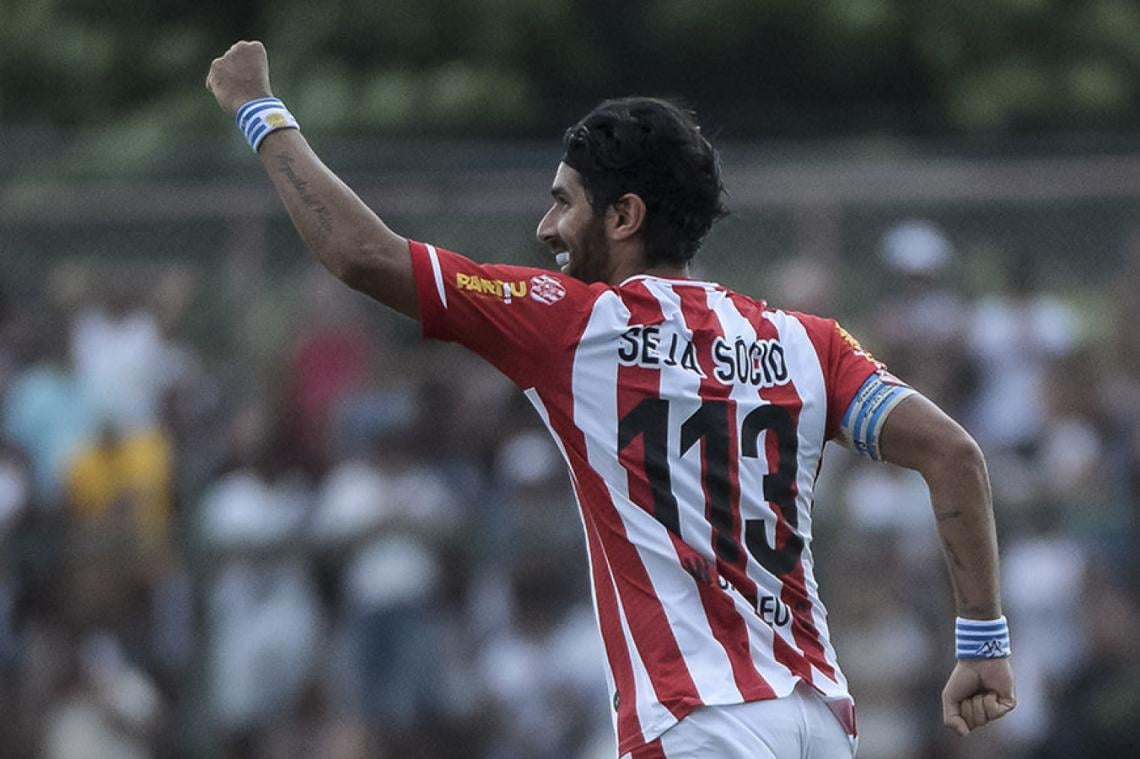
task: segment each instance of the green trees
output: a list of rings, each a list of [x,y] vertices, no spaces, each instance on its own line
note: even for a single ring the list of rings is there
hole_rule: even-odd
[[[208,62],[236,38],[262,38],[269,46],[279,92],[315,127],[349,135],[374,133],[548,137],[598,98],[637,91],[682,96],[701,108],[708,123],[722,125],[731,137],[852,134],[1008,133],[1122,128],[1140,117],[1140,5],[1132,0],[753,0],[486,0],[287,0],[209,4],[184,0],[6,0],[0,14],[0,123],[102,126],[195,133],[222,129],[201,89]]]

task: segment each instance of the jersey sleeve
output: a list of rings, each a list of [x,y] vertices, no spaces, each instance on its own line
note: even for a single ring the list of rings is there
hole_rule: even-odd
[[[454,252],[412,240],[410,247],[424,337],[456,342],[479,354],[524,389],[536,386],[555,355],[572,347],[600,290],[567,275],[536,268],[498,264],[481,264]]]
[[[879,439],[885,420],[899,403],[915,391],[888,371],[886,367],[860,345],[856,339],[834,320],[806,317],[810,335],[820,357],[827,390],[827,416],[826,437],[878,461],[882,460]]]

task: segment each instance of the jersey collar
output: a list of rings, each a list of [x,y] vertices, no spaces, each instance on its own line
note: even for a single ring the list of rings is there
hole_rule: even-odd
[[[707,288],[720,288],[723,286],[717,283],[697,280],[682,276],[673,277],[645,274],[637,274],[629,277],[619,283],[618,287],[624,286],[632,282],[640,280],[657,280],[667,282],[674,285],[692,285]]]

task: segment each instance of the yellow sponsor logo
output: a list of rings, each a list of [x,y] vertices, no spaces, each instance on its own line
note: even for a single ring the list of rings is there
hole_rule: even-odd
[[[515,298],[525,297],[528,292],[527,281],[507,281],[496,279],[490,279],[475,275],[469,275],[462,273],[456,273],[456,286],[459,290],[484,295],[500,298],[509,303]]]

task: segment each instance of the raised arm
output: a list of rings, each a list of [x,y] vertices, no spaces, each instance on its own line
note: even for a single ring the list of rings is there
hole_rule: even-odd
[[[297,129],[281,129],[268,134],[259,147],[259,157],[301,237],[320,262],[333,274],[351,287],[412,318],[418,318],[419,311],[408,241],[395,233],[343,182],[323,164]],[[261,42],[244,42],[235,43],[223,56],[212,61],[206,84],[223,110],[232,117],[244,103],[271,95],[266,52]]]
[[[977,444],[967,432],[925,397],[915,394],[902,401],[886,419],[879,439],[884,460],[919,471],[928,485],[938,529],[951,577],[958,617],[968,620],[994,620],[1001,616],[997,546],[989,481],[984,458]],[[961,658],[942,691],[944,723],[963,735],[1009,712],[1015,706],[1012,672],[1008,657],[996,658]]]

